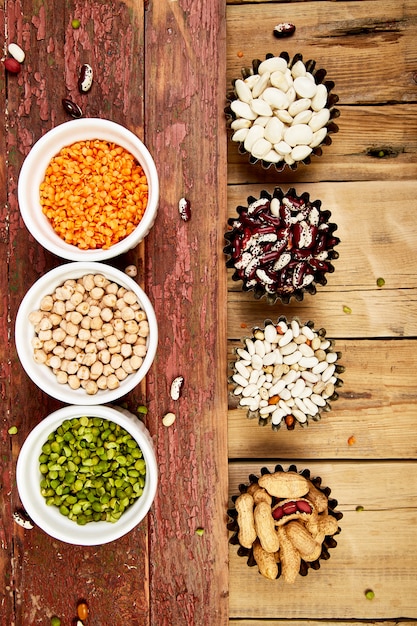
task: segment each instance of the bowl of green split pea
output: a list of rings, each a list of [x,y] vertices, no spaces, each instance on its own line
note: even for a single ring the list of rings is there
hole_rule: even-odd
[[[19,494],[24,509],[35,525],[54,538],[75,545],[100,545],[119,539],[137,526],[144,518],[152,505],[156,493],[158,478],[158,468],[152,439],[144,424],[134,415],[121,407],[106,405],[89,406],[65,406],[49,415],[32,430],[22,446],[17,463],[16,475]]]

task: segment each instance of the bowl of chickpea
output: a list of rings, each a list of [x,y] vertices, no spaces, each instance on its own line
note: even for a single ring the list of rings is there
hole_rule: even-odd
[[[67,404],[81,405],[110,403],[125,395],[142,381],[152,364],[156,353],[158,340],[158,325],[153,307],[147,295],[135,281],[122,271],[103,263],[85,261],[63,264],[45,274],[32,285],[20,304],[15,323],[15,340],[18,357],[25,371],[35,384],[47,394]]]
[[[83,118],[63,123],[49,131],[34,144],[24,161],[20,172],[18,184],[18,201],[22,218],[31,235],[46,249],[57,256],[72,261],[101,261],[118,256],[137,246],[148,234],[156,219],[159,196],[159,179],[153,158],[145,145],[135,134],[123,126],[112,121],[96,118]]]
[[[131,531],[143,520],[153,503],[158,483],[158,467],[152,438],[144,423],[129,411],[115,405],[75,406],[70,405],[57,410],[47,416],[35,426],[24,441],[17,460],[16,479],[21,502],[30,520],[50,536],[73,545],[100,545],[116,540]]]

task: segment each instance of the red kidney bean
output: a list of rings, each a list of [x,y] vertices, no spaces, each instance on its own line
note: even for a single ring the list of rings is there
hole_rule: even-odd
[[[4,61],[4,65],[6,70],[10,73],[14,74],[18,74],[21,70],[21,65],[16,59],[12,58],[6,58]]]
[[[283,508],[282,506],[278,506],[272,511],[272,515],[275,520],[278,520],[282,518],[284,514]]]
[[[312,508],[309,503],[304,500],[298,500],[296,503],[296,504],[298,511],[305,513],[309,513],[309,515],[312,511]]]
[[[287,502],[282,505],[282,508],[285,515],[289,515],[297,512],[297,505],[295,501],[289,501],[291,502]]]
[[[188,199],[184,198],[181,198],[179,202],[179,212],[180,216],[183,221],[189,221],[191,218],[191,205]]]

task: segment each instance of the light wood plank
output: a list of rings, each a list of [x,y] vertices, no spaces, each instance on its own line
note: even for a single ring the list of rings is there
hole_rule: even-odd
[[[398,617],[416,619],[417,605],[415,593],[415,556],[412,548],[417,520],[417,463],[376,463],[310,462],[306,464],[299,461],[298,468],[309,467],[313,476],[322,476],[324,486],[330,487],[332,496],[339,502],[337,508],[344,514],[339,523],[342,530],[336,538],[339,545],[330,551],[330,559],[322,564],[319,571],[310,571],[306,578],[299,577],[294,585],[286,585],[282,580],[270,581],[262,578],[255,569],[247,567],[245,559],[237,556],[237,546],[230,546],[230,617],[310,619],[313,614],[316,619],[379,619],[390,620]],[[238,493],[238,483],[247,482],[250,472],[259,475],[260,467],[252,463],[230,465],[230,494]],[[375,592],[375,600],[367,601],[364,594],[368,588]],[[364,511],[355,511],[357,505],[363,505]]]
[[[293,301],[290,305],[276,304],[270,307],[262,301],[255,301],[251,292],[241,293],[241,281],[232,282],[232,269],[228,272],[229,304],[228,335],[232,339],[241,336],[241,325],[246,324],[247,328],[258,325],[267,317],[277,317],[282,314],[292,317],[297,315],[304,321],[311,318],[318,327],[324,326],[332,337],[414,337],[417,326],[416,292],[417,278],[417,237],[414,225],[414,214],[409,206],[414,206],[417,188],[415,181],[387,184],[371,182],[302,184],[296,187],[297,193],[309,192],[312,200],[322,199],[322,208],[332,211],[331,220],[339,226],[336,234],[342,240],[337,249],[340,255],[334,262],[335,273],[327,274],[328,282],[326,286],[318,286],[316,296],[307,295],[301,303]],[[265,188],[271,193],[275,186],[250,185],[246,186],[228,186],[228,217],[236,217],[236,207],[241,204],[246,205],[248,196],[259,197],[261,189]],[[379,276],[385,279],[385,287],[379,288],[375,282]],[[351,314],[345,314],[343,306],[351,308]]]
[[[228,418],[230,458],[274,458],[278,454],[284,458],[306,458],[395,459],[417,458],[417,436],[415,425],[417,401],[415,341],[337,341],[335,345],[342,354],[341,363],[347,368],[341,376],[344,383],[338,390],[339,398],[332,403],[332,410],[323,414],[319,422],[311,421],[308,428],[297,427],[293,432],[283,427],[275,433],[269,426],[260,427],[256,419],[249,420],[244,408],[234,408],[236,401],[231,390]],[[231,362],[234,358],[230,349],[229,358]],[[353,435],[354,443],[350,445],[349,440]]]

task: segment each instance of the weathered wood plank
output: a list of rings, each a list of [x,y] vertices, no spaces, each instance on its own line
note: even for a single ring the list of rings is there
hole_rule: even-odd
[[[417,468],[415,463],[385,463],[305,462],[298,461],[298,469],[309,467],[313,476],[322,476],[324,486],[330,487],[332,496],[339,502],[337,507],[344,515],[339,524],[342,530],[336,538],[338,546],[330,551],[330,560],[323,562],[319,571],[310,571],[306,578],[299,577],[294,585],[284,584],[282,580],[272,582],[262,578],[255,569],[247,567],[245,559],[237,556],[237,546],[230,546],[230,617],[277,619],[281,618],[298,619],[327,619],[331,620],[417,618],[417,606],[415,598],[415,556],[409,546],[413,545],[417,515]],[[258,475],[262,464],[248,463],[238,463],[230,465],[229,494],[238,493],[238,483],[247,482],[250,472]],[[366,589],[372,589],[376,595],[371,602],[364,597]],[[355,510],[358,504],[365,508],[360,513]],[[266,465],[271,470],[275,467],[272,462]]]
[[[62,108],[61,99],[66,96],[79,103],[87,117],[106,117],[123,124],[143,137],[143,57],[144,7],[142,1],[109,3],[98,0],[86,4],[75,1],[62,4],[43,1],[6,3],[9,41],[18,41],[26,51],[25,62],[19,77],[8,77],[9,130],[7,137],[9,156],[8,190],[10,230],[9,257],[10,321],[9,330],[12,337],[14,319],[21,299],[28,287],[41,275],[62,261],[45,252],[29,236],[19,216],[16,193],[18,173],[24,157],[34,142],[50,128],[68,119]],[[9,554],[14,564],[12,581],[8,581],[7,604],[15,623],[41,623],[55,613],[67,624],[74,617],[78,598],[85,597],[89,603],[92,619],[98,623],[126,623],[143,626],[149,623],[147,520],[122,540],[102,547],[73,547],[51,539],[40,530],[26,531],[13,525],[9,516],[4,522]],[[9,357],[11,361],[10,413],[9,423],[18,425],[19,433],[13,439],[13,462],[9,467],[9,476],[13,484],[11,507],[19,506],[19,501],[14,483],[14,466],[20,446],[28,432],[48,413],[59,405],[35,387],[23,372],[13,348]],[[87,96],[81,96],[77,90],[78,67],[88,61],[94,68],[94,86]],[[141,386],[126,399],[134,409],[143,391]],[[80,18],[81,26],[77,31],[71,28],[72,17]],[[125,63],[128,58],[135,58],[135,63]]]
[[[160,466],[160,487],[151,518],[151,572],[152,622],[162,626],[177,624],[224,624],[227,620],[227,540],[223,512],[227,498],[226,390],[224,376],[226,356],[226,276],[221,251],[226,209],[226,142],[222,108],[225,89],[225,35],[224,4],[219,2],[161,0],[150,4],[147,16],[146,93],[145,117],[147,142],[155,158],[160,175],[161,197],[158,219],[147,243],[146,265],[149,291],[160,318],[160,340],[157,357],[149,376],[150,418],[155,435]],[[184,375],[183,395],[176,404],[169,397],[170,382],[177,375]],[[190,199],[192,220],[184,224],[178,216],[178,202],[182,196]],[[167,430],[161,423],[162,414],[170,410],[177,415],[176,423]],[[198,527],[205,529],[202,537],[195,534]]]
[[[417,457],[417,435],[415,431],[415,422],[417,399],[417,388],[415,382],[415,340],[387,341],[351,341],[337,340],[336,349],[342,352],[341,363],[347,368],[341,376],[344,383],[338,390],[339,398],[332,405],[332,410],[324,414],[319,422],[312,421],[308,428],[297,427],[295,431],[288,431],[283,427],[277,432],[271,432],[271,426],[260,427],[256,419],[248,420],[244,409],[235,407],[232,390],[229,397],[229,458],[274,458],[278,451],[282,458],[297,458],[322,459],[331,456],[354,459],[408,459]],[[230,347],[229,356],[231,363],[234,358]],[[354,436],[354,444],[349,445],[350,436]]]

